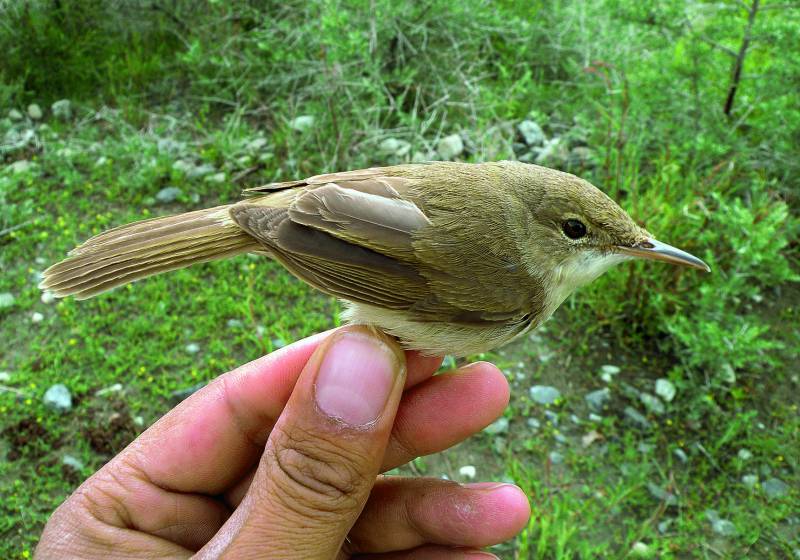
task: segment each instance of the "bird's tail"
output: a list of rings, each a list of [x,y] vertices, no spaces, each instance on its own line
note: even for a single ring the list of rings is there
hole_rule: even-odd
[[[151,219],[121,226],[99,234],[71,251],[68,258],[48,268],[44,273],[40,288],[51,292],[58,297],[74,296],[78,299],[85,299],[130,282],[156,274],[189,266],[196,263],[220,259],[261,248],[254,238],[244,232],[230,219],[228,205],[176,215]]]

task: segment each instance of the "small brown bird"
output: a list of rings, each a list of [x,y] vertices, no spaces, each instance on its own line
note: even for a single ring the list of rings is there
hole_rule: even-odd
[[[57,295],[84,299],[147,276],[244,253],[258,253],[278,259],[293,275],[322,291],[347,302],[343,316],[346,322],[372,324],[397,337],[405,347],[430,354],[463,356],[493,349],[544,322],[573,290],[593,280],[616,264],[637,256],[710,271],[701,259],[656,240],[605,194],[577,176],[534,165],[506,161],[477,164],[437,162],[368,169],[320,175],[303,180],[273,184],[245,191],[252,196],[238,203],[125,225],[95,236],[72,251],[67,259],[47,269],[40,287]]]

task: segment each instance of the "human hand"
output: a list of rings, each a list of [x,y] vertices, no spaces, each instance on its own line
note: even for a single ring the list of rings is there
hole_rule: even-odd
[[[512,538],[527,522],[530,512],[526,496],[513,485],[488,483],[462,485],[443,480],[377,476],[416,457],[446,449],[486,426],[501,414],[508,401],[508,386],[502,374],[489,363],[470,364],[457,372],[431,377],[442,360],[400,350],[394,341],[365,327],[347,327],[305,339],[223,375],[169,412],[84,483],[55,511],[45,528],[35,555],[41,558],[154,557],[245,558],[279,559],[378,558],[458,559],[493,557],[477,549]]]

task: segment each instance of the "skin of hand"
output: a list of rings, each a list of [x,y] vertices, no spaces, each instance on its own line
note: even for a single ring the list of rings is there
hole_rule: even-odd
[[[432,376],[442,360],[402,351],[394,340],[367,327],[347,327],[310,337],[225,374],[169,412],[85,482],[51,515],[36,551],[37,558],[184,558],[197,554],[197,558],[324,559],[336,558],[425,559],[494,558],[479,549],[509,539],[526,526],[531,512],[523,491],[510,484],[487,483],[461,484],[438,479],[386,477],[379,474],[420,456],[446,449],[486,426],[500,415],[508,402],[508,385],[503,375],[491,363],[472,363],[455,372]]]

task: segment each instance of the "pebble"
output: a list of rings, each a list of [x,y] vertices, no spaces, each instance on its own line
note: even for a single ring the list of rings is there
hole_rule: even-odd
[[[46,292],[43,292],[40,298],[41,302],[48,305],[54,302],[56,299],[55,295],[53,293],[49,291],[44,291]]]
[[[8,112],[8,117],[13,121],[17,121],[22,120],[24,116],[19,110],[15,109],[10,109]]]
[[[17,174],[24,173],[28,171],[33,168],[33,163],[27,160],[19,160],[9,165],[7,168],[12,174]]]
[[[35,312],[31,314],[31,322],[34,323],[38,323],[44,320],[44,315],[41,313],[39,312]]]
[[[411,147],[411,143],[407,141],[395,138],[387,138],[379,144],[379,150],[384,154],[394,156],[401,158],[405,157],[410,151]]]
[[[663,415],[665,412],[665,408],[663,404],[660,399],[655,396],[644,392],[639,395],[640,400],[647,410],[652,413],[658,415]]]
[[[72,409],[72,398],[69,390],[64,384],[55,384],[48,389],[44,395],[43,400],[45,405],[59,412],[66,412]]]
[[[631,406],[627,406],[624,410],[624,414],[627,419],[633,424],[641,428],[646,429],[650,427],[651,425],[650,421],[643,415]]]
[[[616,366],[612,365],[602,365],[601,368],[601,378],[604,382],[609,383],[613,382],[613,377],[620,373],[620,368]]]
[[[156,198],[159,202],[166,203],[170,203],[174,201],[183,194],[183,190],[177,187],[172,186],[170,187],[166,187],[162,189],[156,194]]]
[[[285,347],[288,343],[283,339],[279,337],[276,337],[271,340],[271,342],[273,349],[279,349]]]
[[[536,122],[529,120],[524,120],[517,125],[517,129],[523,139],[528,146],[538,146],[544,143],[545,139],[545,135],[541,127]]]
[[[477,474],[477,470],[475,466],[471,465],[464,465],[459,470],[459,475],[463,477],[471,480],[475,478]]]
[[[686,464],[690,461],[688,456],[683,449],[679,448],[677,448],[673,450],[673,454],[681,463]]]
[[[0,383],[6,383],[11,381],[11,375],[9,372],[5,371],[0,371]]]
[[[676,388],[674,384],[669,380],[665,378],[660,378],[656,380],[655,387],[655,393],[660,397],[666,402],[671,402],[674,398],[676,394]]]
[[[706,510],[705,515],[712,525],[712,530],[716,533],[722,536],[734,536],[737,532],[735,525],[729,520],[719,517],[718,513],[714,510]]]
[[[143,416],[139,415],[135,416],[132,418],[134,425],[140,427],[144,426],[144,420]]]
[[[541,385],[536,385],[531,387],[529,391],[531,399],[536,402],[543,405],[550,405],[556,402],[561,396],[560,392],[556,387]]]
[[[40,120],[43,116],[42,110],[38,104],[34,103],[27,106],[27,113],[29,117],[33,120]]]
[[[560,453],[556,451],[553,451],[549,453],[548,458],[550,463],[554,465],[562,464],[564,461],[564,456]]]
[[[195,343],[190,343],[185,346],[185,348],[186,352],[190,354],[196,354],[200,351],[200,347],[199,344]]]
[[[71,103],[69,99],[63,99],[56,101],[51,105],[51,109],[53,116],[57,118],[65,121],[71,119],[72,115],[72,110]]]
[[[753,456],[752,452],[745,448],[743,448],[738,451],[737,455],[739,459],[743,461],[747,461],[751,459]]]
[[[777,478],[771,478],[763,483],[762,488],[769,499],[776,499],[784,497],[788,494],[790,488],[788,484]]]
[[[596,441],[599,441],[603,439],[602,433],[601,435],[597,430],[592,430],[582,436],[581,440],[583,447],[588,447]]]
[[[290,123],[290,127],[295,130],[300,132],[304,132],[310,130],[314,126],[315,118],[310,115],[302,115],[293,119]]]
[[[464,150],[463,140],[459,134],[452,134],[441,139],[437,144],[437,151],[440,157],[444,160],[451,160],[461,155]]]
[[[237,319],[229,319],[226,324],[228,328],[233,329],[243,328],[243,323],[241,320]]]
[[[589,147],[583,146],[578,146],[573,148],[570,152],[567,160],[569,165],[576,167],[581,166],[590,166],[593,162],[593,152]]]
[[[642,442],[640,442],[637,447],[637,449],[640,453],[645,454],[649,454],[655,449],[655,445],[650,443]]]
[[[253,152],[258,151],[265,147],[268,143],[267,139],[263,138],[264,137],[260,137],[252,140],[246,145],[246,150]]]
[[[603,417],[599,415],[594,413],[590,413],[587,418],[592,422],[599,423],[603,421]]]
[[[526,423],[529,428],[533,431],[537,431],[541,428],[541,424],[539,420],[535,418],[528,418]]]
[[[609,388],[604,388],[602,389],[596,390],[586,394],[584,398],[590,410],[597,412],[601,412],[606,404],[610,401],[611,395]]]
[[[71,455],[67,454],[62,457],[62,464],[71,468],[76,471],[80,472],[84,469],[84,465],[82,461]]]
[[[506,417],[502,417],[497,420],[482,430],[486,433],[490,435],[496,435],[508,432],[509,425],[509,421]]]
[[[207,176],[204,180],[210,183],[220,184],[226,182],[226,176],[225,172],[219,172],[212,175]]]
[[[543,147],[535,159],[535,163],[541,165],[546,164],[557,165],[565,163],[568,158],[569,153],[569,149],[566,143],[560,138],[552,138],[552,139],[545,141]]]
[[[559,424],[559,418],[558,414],[554,411],[550,410],[545,410],[544,414],[548,421],[554,426],[558,426]]]
[[[637,558],[649,558],[653,553],[650,546],[643,542],[638,541],[633,544],[631,551],[631,556]]]
[[[9,308],[13,306],[15,302],[15,297],[12,293],[8,292],[3,292],[5,293],[0,293],[0,309],[4,309]]]
[[[123,390],[123,385],[120,383],[116,383],[112,385],[101,389],[95,392],[95,396],[99,397],[104,396],[111,393],[119,392]]]
[[[673,521],[672,519],[667,519],[663,521],[661,521],[658,525],[658,529],[659,533],[664,534],[668,532],[671,525]]]
[[[759,476],[752,474],[742,475],[741,482],[749,489],[753,489],[758,485],[759,481]]]
[[[674,494],[665,490],[660,486],[654,483],[648,481],[647,487],[650,494],[655,498],[663,502],[668,506],[674,506],[678,505],[678,497]]]

